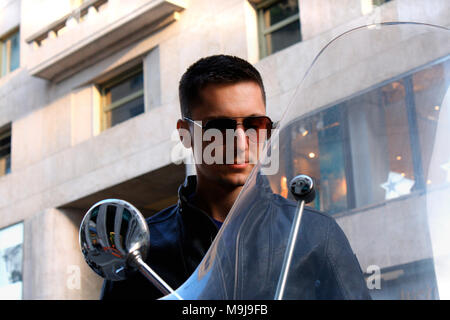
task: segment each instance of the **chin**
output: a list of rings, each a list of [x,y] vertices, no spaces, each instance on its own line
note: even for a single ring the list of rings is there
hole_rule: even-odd
[[[240,174],[228,174],[221,178],[222,183],[235,187],[239,187],[244,185],[246,181],[246,179],[248,175]]]
[[[217,183],[221,185],[226,186],[233,188],[240,187],[244,185],[248,176],[249,176],[254,165],[248,165],[244,168],[234,168],[227,165],[208,165],[197,168],[197,173],[200,174],[210,181]]]
[[[221,173],[219,176],[222,183],[235,187],[240,187],[244,185],[247,179],[250,174],[253,167],[254,166],[248,166],[247,168],[239,170],[226,168]]]

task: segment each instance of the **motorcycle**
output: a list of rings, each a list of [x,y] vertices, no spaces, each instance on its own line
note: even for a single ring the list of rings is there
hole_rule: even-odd
[[[448,235],[450,199],[450,149],[447,141],[450,131],[450,30],[445,27],[409,22],[391,22],[359,27],[339,35],[324,46],[308,68],[274,132],[266,143],[263,152],[207,253],[193,274],[178,288],[172,288],[145,263],[150,239],[147,224],[137,208],[123,200],[109,199],[94,204],[86,214],[80,227],[80,246],[86,261],[96,273],[108,280],[123,280],[138,270],[165,295],[162,299],[299,299],[311,288],[301,284],[296,276],[305,266],[301,251],[310,231],[304,225],[303,214],[306,205],[332,216],[345,234],[359,262],[372,299],[450,299],[450,252]],[[282,214],[273,208],[274,195],[292,200],[296,206]]]

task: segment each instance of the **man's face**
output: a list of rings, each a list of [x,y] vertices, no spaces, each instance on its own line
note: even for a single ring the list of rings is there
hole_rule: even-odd
[[[262,95],[261,89],[257,83],[248,81],[231,84],[212,84],[205,87],[200,93],[201,103],[193,108],[191,114],[191,120],[200,121],[204,125],[207,120],[218,118],[227,118],[257,116],[265,116],[265,106]],[[246,135],[245,129],[242,125],[238,125],[234,134],[234,139],[226,139],[225,134],[223,137],[223,144],[222,148],[223,156],[223,161],[220,163],[207,164],[203,161],[199,163],[198,154],[204,155],[207,151],[206,147],[215,141],[199,141],[193,136],[192,141],[196,163],[197,174],[201,175],[209,180],[231,187],[243,186],[247,178],[255,164],[258,157],[259,144],[257,147]],[[230,160],[230,154],[233,161],[227,161],[225,157],[228,151],[228,160]],[[201,147],[201,153],[197,152],[199,147]],[[193,132],[192,124],[189,131]],[[238,121],[238,123],[242,123],[242,119]]]

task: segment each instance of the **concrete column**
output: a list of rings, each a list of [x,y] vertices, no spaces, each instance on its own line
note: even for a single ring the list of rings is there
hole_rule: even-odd
[[[71,145],[73,146],[86,140],[90,139],[93,135],[93,114],[94,116],[93,107],[93,85],[88,85],[80,88],[74,89],[71,94],[71,113],[70,117],[71,125]]]
[[[47,300],[58,299],[99,299],[103,279],[94,273],[85,262],[79,247],[78,236],[78,229],[84,213],[77,210],[62,210],[53,208],[37,214],[25,221],[24,235],[23,294],[24,299],[43,299]]]

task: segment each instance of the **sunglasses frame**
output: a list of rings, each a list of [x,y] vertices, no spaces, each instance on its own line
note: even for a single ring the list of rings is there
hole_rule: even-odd
[[[243,125],[245,119],[254,118],[265,118],[269,120],[271,125],[268,129],[273,129],[277,128],[278,124],[277,122],[273,122],[268,116],[249,116],[245,117],[223,117],[206,120],[205,125],[201,125],[194,120],[188,117],[183,117],[183,120],[187,120],[196,125],[200,127],[204,130],[207,130],[207,123],[212,120],[223,119],[228,120],[232,120],[243,119],[243,121],[241,122],[237,122],[236,120],[236,125],[234,129],[232,130],[236,130],[239,124]]]

